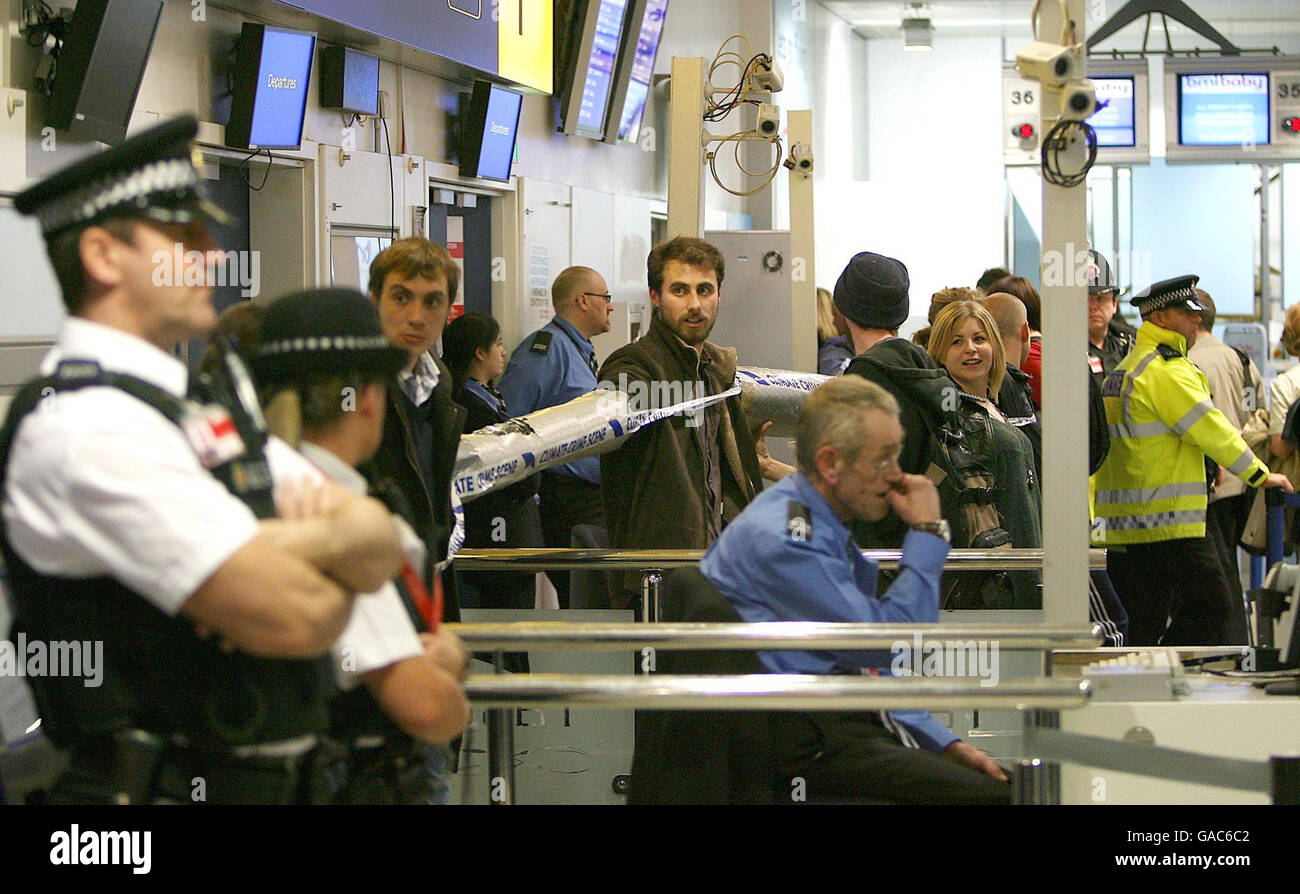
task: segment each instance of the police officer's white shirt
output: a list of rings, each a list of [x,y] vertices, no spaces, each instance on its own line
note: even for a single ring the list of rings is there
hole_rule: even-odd
[[[204,469],[182,431],[156,410],[114,387],[90,387],[53,396],[23,420],[13,442],[2,509],[11,543],[21,558],[41,573],[79,578],[109,575],[171,616],[177,614],[184,603],[218,568],[257,534],[257,520],[252,511]],[[41,372],[48,375],[63,358],[95,359],[105,369],[133,375],[180,397],[186,393],[188,375],[185,366],[170,354],[126,332],[74,317],[66,319],[55,347],[42,361]],[[267,449],[268,464],[275,482],[322,478],[319,471],[280,440],[272,438]],[[381,660],[388,646],[363,647],[367,661]],[[378,666],[409,656],[409,641]]]
[[[171,616],[218,568],[257,534],[257,521],[252,512],[204,469],[182,431],[157,411],[114,387],[90,387],[49,397],[21,423],[13,443],[3,507],[9,538],[19,557],[41,573],[78,578],[110,575]],[[96,360],[106,369],[133,375],[180,397],[187,391],[187,369],[174,356],[129,333],[77,318],[66,319],[55,347],[42,362],[42,373],[49,374],[63,357]]]
[[[341,688],[349,690],[358,684],[362,674],[388,666],[396,662],[423,654],[423,647],[394,585],[390,582],[374,592],[357,598],[347,627],[332,648],[335,665],[335,675]],[[364,477],[332,453],[312,443],[304,442],[300,446],[302,455],[333,481],[352,493],[364,495],[367,489]],[[418,538],[403,524],[403,543],[410,549],[413,545],[423,552],[423,547]]]

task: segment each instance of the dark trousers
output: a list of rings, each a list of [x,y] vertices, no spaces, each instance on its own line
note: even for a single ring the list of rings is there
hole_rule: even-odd
[[[1208,537],[1171,540],[1108,550],[1108,574],[1129,616],[1129,646],[1178,645],[1214,646],[1226,644],[1231,590],[1216,547]]]
[[[1246,492],[1241,494],[1214,501],[1209,504],[1207,514],[1207,535],[1214,544],[1225,572],[1230,589],[1230,611],[1227,630],[1227,642],[1231,644],[1244,644],[1248,643],[1244,601],[1240,584],[1240,571],[1238,559],[1238,545],[1250,510],[1253,492]]]
[[[600,487],[572,476],[544,471],[540,476],[539,494],[541,499],[540,510],[543,538],[547,548],[571,548],[571,530],[580,523],[606,527]],[[567,609],[569,601],[569,571],[549,571],[548,576],[556,589],[560,606]]]
[[[811,714],[779,712],[772,722],[773,745],[778,769],[777,798],[781,802],[800,790],[799,780],[809,803],[864,801],[898,804],[1009,804],[1010,785],[928,751],[903,747],[873,712],[844,713],[822,712]]]

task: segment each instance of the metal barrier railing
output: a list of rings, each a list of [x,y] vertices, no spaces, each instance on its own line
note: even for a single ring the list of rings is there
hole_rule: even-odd
[[[1060,710],[1081,707],[1092,693],[1089,681],[1040,679],[1002,681],[991,687],[977,680],[759,674],[740,676],[659,675],[655,676],[595,676],[538,674],[526,676],[471,675],[464,684],[470,702],[486,707],[532,707],[554,705],[646,710],[898,710],[921,709],[946,710],[985,708]]]
[[[510,804],[514,800],[513,730],[503,708],[562,705],[631,710],[837,710],[1000,708],[1049,712],[1081,706],[1091,692],[1086,682],[1045,679],[1005,680],[991,686],[979,680],[761,674],[742,676],[588,676],[531,674],[526,676],[471,675],[464,684],[470,702],[488,709],[489,771],[494,781],[494,804]],[[1005,631],[987,624],[856,624],[809,622],[772,622],[729,624],[622,624],[543,622],[447,625],[472,651],[494,651],[494,665],[500,675],[503,652],[548,650],[627,651],[646,648],[670,650],[733,649],[891,649],[901,642],[911,648],[929,642],[972,644],[997,642],[999,648],[1022,649],[1084,648],[1098,644],[1100,633],[1060,627]]]
[[[1019,630],[972,624],[939,624],[931,625],[803,622],[705,623],[660,623],[652,625],[631,623],[512,622],[447,625],[473,651],[520,651],[547,650],[621,651],[648,648],[667,650],[889,649],[900,643],[913,646],[919,636],[919,642],[997,642],[1000,649],[1086,649],[1100,645],[1100,631],[1063,627],[1043,627]]]
[[[543,705],[576,705],[630,709],[835,710],[1005,708],[1048,712],[1081,706],[1090,694],[1087,683],[1043,679],[1004,681],[992,687],[973,681],[822,677],[764,674],[741,677],[698,677],[470,676],[465,685],[469,701],[489,708],[489,772],[504,785],[495,803],[512,803],[514,788],[512,732],[501,708]],[[471,650],[494,652],[499,674],[504,651],[569,650],[616,651],[649,648],[672,650],[725,649],[887,649],[904,642],[998,642],[1000,648],[1021,649],[1086,648],[1100,643],[1100,631],[1055,626],[1006,631],[986,625],[838,624],[811,622],[776,622],[749,624],[573,624],[558,622],[450,625]],[[699,564],[703,550],[502,549],[461,551],[455,560],[458,570],[636,570],[642,574],[642,620],[657,622],[663,569]],[[1045,551],[1038,549],[952,550],[944,570],[1028,570],[1042,567]],[[884,570],[898,568],[902,550],[869,550],[862,553]],[[1105,551],[1090,549],[1090,566],[1105,567]]]
[[[494,570],[539,571],[556,570],[633,570],[652,568],[660,569],[698,564],[706,550],[692,549],[652,550],[574,549],[466,549],[457,551],[454,568],[463,571]],[[954,549],[949,552],[944,565],[944,571],[1031,570],[1043,567],[1045,551],[1041,549],[1013,549],[996,550]],[[862,555],[879,565],[882,570],[897,570],[902,551],[898,549],[862,550]],[[1102,569],[1106,567],[1105,549],[1089,549],[1090,568]]]
[[[926,709],[946,710],[1003,708],[1044,714],[1047,727],[1055,727],[1053,712],[1082,707],[1092,694],[1090,681],[1045,679],[1007,680],[989,688],[971,680],[788,675],[704,676],[672,675],[649,677],[552,675],[522,676],[471,675],[464,684],[470,702],[488,708],[563,706],[633,710],[829,710],[846,711]],[[1049,804],[1058,801],[1059,762],[1069,762],[1140,775],[1267,794],[1278,804],[1300,804],[1300,756],[1275,754],[1267,761],[1235,759],[1062,732],[1057,728],[1036,728],[1032,722],[1026,732],[1026,750],[1037,757],[1021,759],[1013,768],[1013,804]],[[490,726],[490,770],[502,790],[492,803],[509,804],[515,799],[511,733],[499,715]]]
[[[456,553],[455,568],[461,571],[500,570],[530,571],[569,570],[607,571],[618,570],[640,571],[642,576],[641,619],[650,623],[659,619],[660,593],[664,568],[698,565],[706,551],[696,549],[666,550],[539,549],[465,549]],[[1033,570],[1042,567],[1045,555],[1043,549],[1000,549],[996,550],[956,549],[949,552],[944,565],[944,571]],[[901,557],[901,550],[862,550],[863,556],[873,561],[883,570],[897,570]],[[1090,549],[1089,564],[1091,568],[1105,569],[1105,550]]]

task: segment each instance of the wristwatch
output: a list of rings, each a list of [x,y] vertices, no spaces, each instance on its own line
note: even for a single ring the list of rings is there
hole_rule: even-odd
[[[949,522],[944,518],[936,522],[932,522],[920,523],[909,525],[910,530],[926,532],[942,538],[946,543],[951,543],[951,530]]]

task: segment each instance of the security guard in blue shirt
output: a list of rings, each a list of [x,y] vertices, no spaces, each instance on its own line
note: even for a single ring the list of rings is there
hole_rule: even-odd
[[[941,520],[938,493],[926,477],[903,474],[898,464],[903,438],[896,401],[881,387],[854,375],[829,380],[806,400],[796,425],[798,471],[762,493],[725,529],[701,562],[700,570],[747,621],[895,622],[932,623],[938,620],[939,579],[949,547],[947,522]],[[1006,803],[1010,797],[1005,774],[989,756],[964,742],[924,710],[871,713],[783,713],[773,726],[773,744],[780,771],[806,780],[809,800],[880,799],[901,803]],[[806,674],[889,673],[905,660],[922,664],[910,651],[893,655],[858,651],[766,652],[758,655],[769,672]],[[876,594],[877,565],[863,557],[849,535],[848,522],[882,519],[892,508],[911,529],[904,538],[899,577],[883,594]]]
[[[609,331],[613,300],[604,278],[592,268],[577,266],[562,270],[551,287],[555,319],[523,340],[514,352],[498,387],[513,415],[523,415],[564,403],[596,389],[598,365],[590,338]],[[580,524],[606,527],[600,492],[600,458],[591,457],[543,471],[539,487],[541,519],[545,544],[551,548],[570,548],[572,528]],[[562,607],[568,604],[568,572],[550,572]]]

